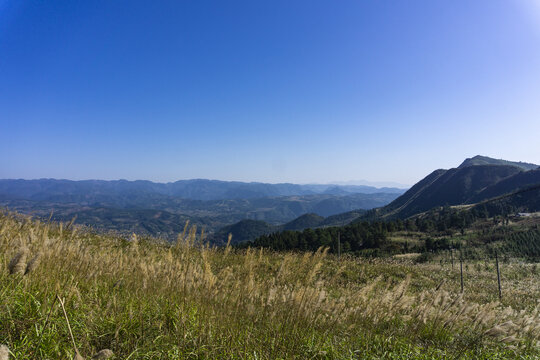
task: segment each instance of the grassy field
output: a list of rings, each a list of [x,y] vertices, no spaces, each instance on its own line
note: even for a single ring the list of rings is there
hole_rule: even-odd
[[[187,229],[173,245],[135,237],[130,240],[92,233],[64,224],[47,224],[4,212],[0,216],[0,344],[7,345],[13,359],[72,359],[77,351],[85,359],[103,349],[112,349],[114,359],[270,359],[536,359],[540,357],[540,270],[537,265],[517,262],[501,264],[503,297],[499,302],[494,264],[482,262],[465,263],[464,294],[460,293],[459,265],[452,268],[448,262],[414,263],[409,258],[374,260],[346,257],[338,259],[322,250],[313,254],[273,253],[257,249],[237,250],[229,248],[215,249],[196,244],[196,229]]]

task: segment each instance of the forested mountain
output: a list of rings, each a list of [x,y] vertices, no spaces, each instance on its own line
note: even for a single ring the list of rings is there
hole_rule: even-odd
[[[325,218],[316,214],[312,213],[308,213],[301,216],[287,223],[282,226],[283,230],[301,230],[307,228],[314,228],[320,226],[325,220]]]
[[[390,218],[406,218],[438,206],[470,204],[515,191],[520,188],[540,183],[540,172],[537,165],[524,163],[493,159],[481,156],[477,156],[466,160],[457,168],[446,170],[440,169],[435,171],[412,187],[404,194],[389,204],[376,211],[377,217]]]
[[[237,223],[223,227],[214,234],[210,235],[208,240],[215,245],[223,245],[227,243],[229,235],[231,235],[231,244],[237,244],[246,241],[252,240],[262,235],[271,233],[280,230],[280,227],[271,225],[263,221],[245,219],[247,220],[242,220]]]
[[[507,216],[513,214],[519,213],[540,212],[540,183],[536,184],[528,187],[523,187],[513,192],[478,203],[474,207],[478,212],[487,214],[487,216]]]
[[[253,240],[263,235],[290,230],[303,230],[309,228],[329,227],[336,226],[342,226],[348,224],[354,220],[360,218],[365,212],[365,210],[357,210],[331,216],[325,218],[313,213],[304,214],[289,222],[281,225],[272,225],[262,221],[246,220],[238,221],[240,222],[219,229],[216,233],[209,236],[209,241],[215,244],[225,244],[230,233],[232,236],[232,244],[238,244],[247,241]]]
[[[453,248],[462,249],[466,258],[477,258],[498,251],[506,256],[517,256],[537,262],[540,258],[540,216],[525,217],[490,214],[485,207],[490,205],[490,201],[467,209],[446,207],[431,210],[403,221],[399,219],[380,221],[357,221],[347,225],[338,227],[309,228],[302,231],[283,231],[264,234],[252,241],[240,244],[239,247],[263,247],[281,251],[314,251],[321,247],[328,247],[330,252],[352,253],[364,256],[386,256],[407,253],[422,254],[425,259],[437,252],[448,251]],[[540,189],[535,189],[537,196]]]

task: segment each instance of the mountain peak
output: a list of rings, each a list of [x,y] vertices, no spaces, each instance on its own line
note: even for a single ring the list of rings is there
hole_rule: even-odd
[[[457,168],[462,168],[471,166],[488,165],[499,165],[514,166],[526,171],[535,169],[539,167],[538,165],[529,163],[521,162],[516,162],[499,159],[496,159],[485,156],[479,155],[473,156],[475,157],[465,159],[465,161]]]

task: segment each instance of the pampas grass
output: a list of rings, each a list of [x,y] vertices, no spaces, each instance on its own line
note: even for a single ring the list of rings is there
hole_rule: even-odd
[[[19,250],[11,260],[8,266],[9,273],[13,275],[16,274],[24,274],[24,273],[27,266],[26,260],[27,262],[28,252],[28,248],[24,247]]]
[[[28,263],[26,266],[26,268],[24,274],[26,275],[30,273],[36,269],[39,264],[41,254],[39,253],[37,253]]]
[[[22,247],[13,257],[8,265],[8,269],[9,273],[13,275],[17,274],[26,275],[31,272],[34,271],[39,264],[40,256],[41,255],[39,252],[27,263],[28,256],[29,258],[30,253],[27,247]]]
[[[97,353],[92,356],[92,359],[95,360],[104,360],[109,358],[113,356],[113,352],[111,350],[107,349],[102,349],[104,350],[101,350]]]

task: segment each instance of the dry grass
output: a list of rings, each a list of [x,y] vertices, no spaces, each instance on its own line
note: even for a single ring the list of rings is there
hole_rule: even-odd
[[[506,280],[505,297],[500,304],[486,282],[492,282],[491,273],[468,275],[466,294],[460,294],[455,281],[457,273],[436,265],[414,265],[402,259],[368,261],[346,256],[339,262],[322,250],[312,254],[275,253],[252,249],[240,251],[231,248],[217,249],[199,244],[196,228],[187,226],[174,245],[137,238],[136,234],[129,240],[89,233],[72,225],[47,224],[11,214],[1,214],[0,223],[0,343],[8,344],[17,359],[56,358],[71,358],[78,349],[82,355],[98,354],[99,349],[110,348],[118,359],[237,358],[242,359],[311,358],[520,358],[534,358],[540,355],[539,275],[525,269],[503,269],[513,280]],[[520,300],[513,304],[511,286],[515,288]],[[30,260],[39,254],[39,262]]]
[[[0,360],[9,360],[9,349],[4,345],[0,345]]]

